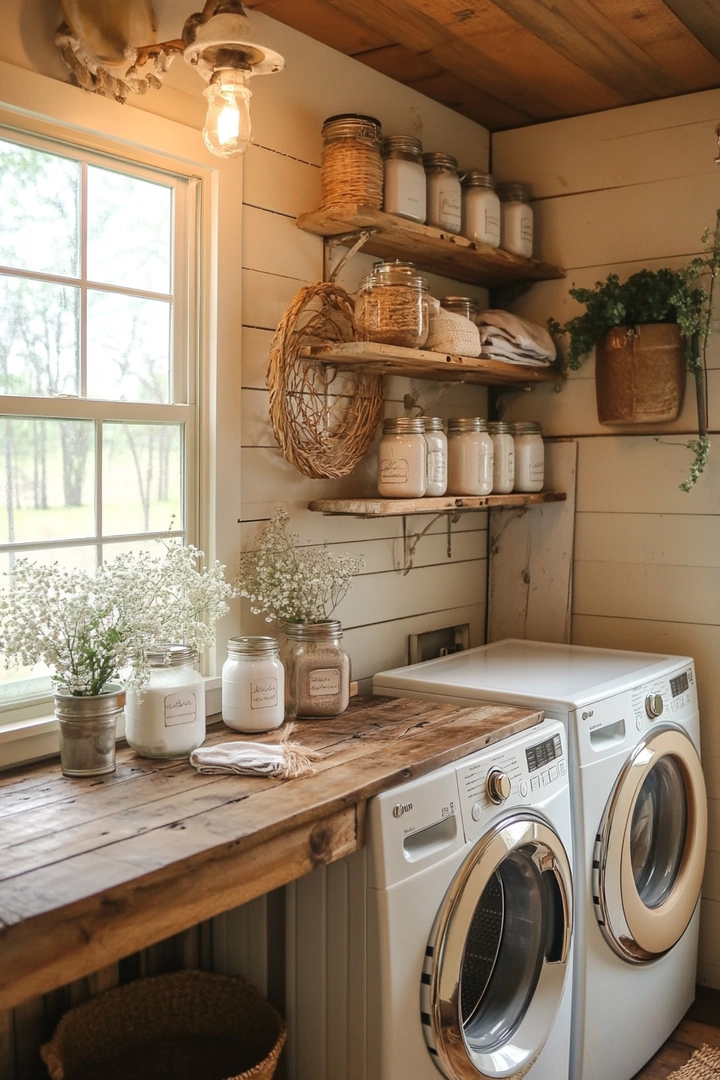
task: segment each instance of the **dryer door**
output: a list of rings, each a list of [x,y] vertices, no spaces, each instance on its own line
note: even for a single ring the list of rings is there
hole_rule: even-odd
[[[614,951],[626,961],[641,963],[654,959],[671,949],[683,935],[693,915],[700,893],[705,856],[707,827],[706,793],[700,760],[692,742],[683,729],[667,726],[656,729],[636,747],[619,775],[605,811],[595,846],[593,889],[596,912],[602,932]]]
[[[572,881],[568,856],[558,835],[546,821],[527,810],[504,817],[480,839],[452,882],[436,918],[427,947],[421,990],[421,1014],[426,1041],[439,1069],[451,1080],[523,1076],[543,1047],[559,1007],[568,970],[572,925]]]

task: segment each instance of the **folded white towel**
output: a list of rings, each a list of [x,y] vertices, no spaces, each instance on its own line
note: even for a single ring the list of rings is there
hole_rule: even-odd
[[[500,360],[506,363],[526,366],[539,367],[549,366],[549,361],[546,359],[540,359],[535,356],[516,350],[509,346],[492,345],[484,344],[482,351],[482,357]]]
[[[519,353],[550,363],[556,359],[555,346],[547,330],[543,327],[518,317],[501,309],[490,309],[479,314],[476,318],[483,344],[501,347],[505,344],[511,344],[514,352]]]
[[[312,762],[322,756],[314,751],[286,741],[275,744],[238,740],[238,741],[199,747],[190,754],[190,763],[202,774],[233,774],[265,776],[280,779],[289,779],[314,773]]]

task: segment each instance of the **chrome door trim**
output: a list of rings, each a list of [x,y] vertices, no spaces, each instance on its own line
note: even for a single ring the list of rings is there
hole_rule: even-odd
[[[616,954],[629,963],[644,963],[656,959],[673,947],[685,932],[695,910],[700,895],[707,837],[707,810],[705,784],[699,757],[692,741],[685,730],[675,725],[666,724],[654,728],[635,748],[620,772],[606,806],[597,836],[593,856],[593,901],[599,926],[605,939]],[[630,833],[635,806],[646,777],[664,756],[673,757],[683,775],[688,803],[688,821],[685,850],[674,885],[667,899],[656,908],[646,908],[637,890],[630,860]]]
[[[536,1060],[550,1031],[559,1006],[568,972],[573,925],[573,890],[570,864],[562,841],[546,820],[531,810],[519,810],[499,819],[477,842],[452,881],[436,917],[426,951],[421,990],[421,1016],[425,1038],[436,1065],[449,1080],[476,1080],[480,1078],[523,1077]],[[541,872],[552,871],[557,886],[563,909],[562,942],[556,960],[543,959],[540,974],[532,1001],[508,1044],[476,1054],[467,1044],[460,1017],[460,979],[465,944],[478,901],[496,871],[510,854],[524,848],[530,849],[529,856]]]

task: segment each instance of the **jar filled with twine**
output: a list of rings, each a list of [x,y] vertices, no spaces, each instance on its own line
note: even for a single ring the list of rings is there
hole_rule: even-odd
[[[381,209],[383,204],[383,184],[382,131],[380,122],[375,118],[359,114],[339,114],[326,119],[322,127],[323,145],[321,169],[322,209],[352,205]]]

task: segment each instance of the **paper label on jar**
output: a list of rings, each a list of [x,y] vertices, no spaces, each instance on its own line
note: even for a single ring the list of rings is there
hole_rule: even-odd
[[[429,451],[427,457],[427,477],[429,483],[441,483],[446,480],[445,469],[445,457],[442,451]]]
[[[309,693],[310,697],[323,697],[339,694],[341,686],[341,673],[339,668],[332,668],[328,669],[317,669],[309,673]]]
[[[164,721],[165,727],[171,727],[193,723],[197,718],[196,695],[191,691],[182,692],[166,695],[164,699]]]
[[[442,192],[440,196],[440,216],[444,227],[451,228],[454,226],[460,227],[461,217],[461,201],[454,193],[446,192]]]
[[[278,700],[278,689],[276,677],[271,677],[255,682],[251,681],[250,692],[251,709],[258,709],[273,708],[277,706]]]
[[[406,459],[385,458],[380,460],[380,471],[379,476],[381,484],[404,484],[408,482],[410,470],[409,463]]]
[[[532,242],[533,238],[533,217],[525,217],[521,219],[520,226],[520,233],[523,241]]]
[[[488,236],[499,239],[500,237],[500,218],[494,214],[491,209],[485,208],[485,230]]]

